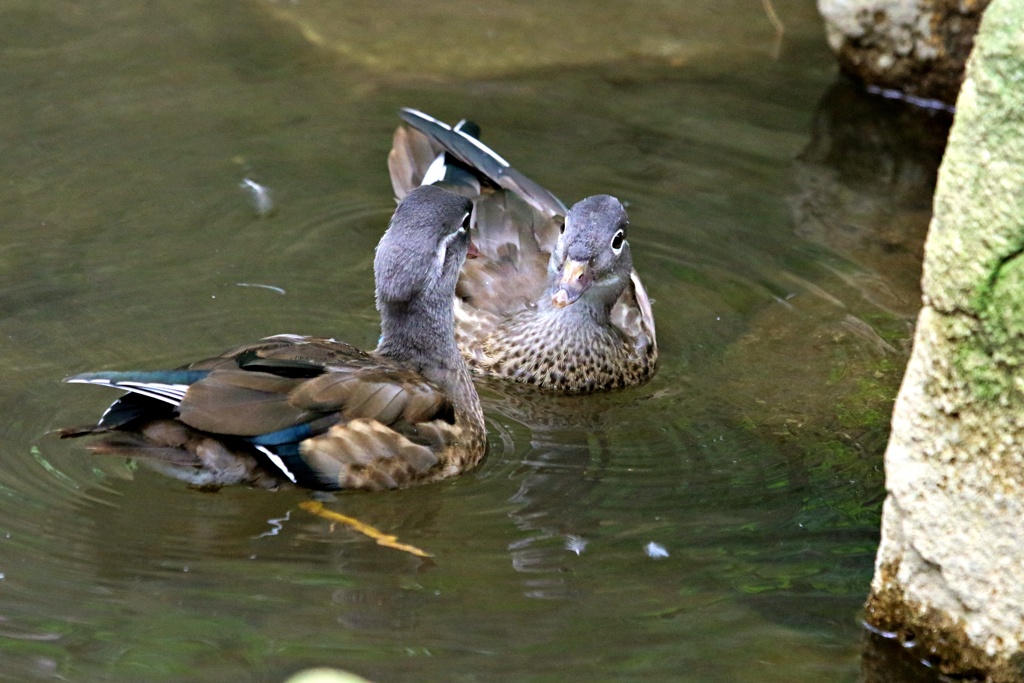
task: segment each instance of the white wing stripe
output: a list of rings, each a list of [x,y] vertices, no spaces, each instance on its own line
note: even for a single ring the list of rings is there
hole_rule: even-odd
[[[179,385],[155,383],[125,382],[113,382],[107,379],[69,379],[67,383],[80,383],[107,386],[114,388],[119,388],[129,392],[138,394],[168,403],[175,406],[179,405],[189,385]]]
[[[420,185],[431,185],[436,182],[443,180],[446,172],[446,165],[444,162],[444,154],[439,154],[428,168]]]
[[[255,447],[261,452],[285,475],[294,483],[297,483],[296,477],[293,474],[286,466],[281,458],[264,446],[256,445]]]
[[[505,167],[509,167],[510,164],[490,148],[484,144],[478,139],[448,125],[421,111],[407,107],[404,111],[429,121],[437,125],[462,137],[483,152]],[[423,184],[430,184],[425,181]]]
[[[461,131],[452,131],[461,136],[480,150],[492,158],[504,167],[508,168],[511,165],[504,159],[490,148],[476,138]]]
[[[146,390],[158,395],[174,400],[180,403],[190,385],[154,383],[130,382],[121,382],[114,385],[118,387],[137,388]]]
[[[405,108],[405,111],[409,113],[429,121],[448,130],[452,130],[449,125],[419,110],[411,108]]]

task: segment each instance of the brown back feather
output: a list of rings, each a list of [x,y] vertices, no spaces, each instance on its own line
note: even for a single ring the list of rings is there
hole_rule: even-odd
[[[342,368],[303,382],[290,396],[291,405],[305,409],[326,412],[340,410],[345,419],[370,418],[389,425],[399,419],[415,422],[431,419],[441,414],[451,415],[452,407],[447,397],[417,374],[403,370],[379,368],[351,369]]]
[[[293,406],[289,401],[289,393],[302,381],[292,378],[282,378],[267,373],[238,370],[217,370],[189,388],[179,407],[179,419],[193,428],[208,432],[228,435],[255,436],[294,426],[314,418],[316,413]]]

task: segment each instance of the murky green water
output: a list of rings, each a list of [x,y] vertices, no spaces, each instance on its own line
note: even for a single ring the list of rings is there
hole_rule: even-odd
[[[839,86],[811,0],[775,2],[787,32],[779,44],[759,2],[593,4],[581,15],[575,3],[452,5],[449,17],[424,3],[230,2],[0,0],[0,336],[6,379],[0,386],[0,679],[23,681],[278,681],[304,666],[347,668],[378,681],[874,681],[875,659],[862,664],[859,613],[870,580],[883,488],[881,465],[889,409],[903,366],[918,296],[919,254],[945,122]],[[603,191],[629,202],[634,257],[653,297],[662,351],[660,374],[648,386],[599,398],[528,400],[485,389],[492,452],[480,469],[451,482],[388,494],[339,496],[329,505],[434,553],[432,563],[390,550],[298,509],[305,495],[244,490],[200,493],[119,460],[97,459],[46,432],[94,418],[112,395],[58,381],[87,369],[164,367],[279,331],[336,336],[370,348],[377,338],[371,255],[393,206],[384,160],[403,104],[452,120],[468,114],[482,123],[486,142],[567,201]],[[273,189],[277,211],[260,219],[239,184],[247,176]],[[668,553],[659,559],[644,550],[652,541]]]

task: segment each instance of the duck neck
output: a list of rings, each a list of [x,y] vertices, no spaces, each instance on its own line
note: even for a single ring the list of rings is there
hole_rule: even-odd
[[[454,310],[450,300],[446,305],[436,306],[418,299],[407,302],[381,303],[381,336],[376,353],[417,371],[447,394],[459,409],[478,417],[482,422],[482,412],[477,394],[473,388],[470,372],[458,349],[455,338]]]
[[[549,294],[541,298],[538,308],[546,317],[558,319],[568,325],[591,325],[604,326],[608,324],[610,320],[611,310],[620,293],[599,283],[586,292],[576,301],[570,305],[560,309],[555,307],[552,302],[552,295],[558,288],[553,284],[549,289]]]

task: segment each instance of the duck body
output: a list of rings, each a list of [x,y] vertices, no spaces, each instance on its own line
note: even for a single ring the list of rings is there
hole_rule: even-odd
[[[553,194],[520,173],[477,139],[479,128],[466,121],[452,127],[415,110],[405,109],[389,155],[389,169],[395,194],[400,198],[423,184],[437,184],[472,199],[471,234],[481,256],[463,265],[455,299],[456,336],[460,350],[475,374],[500,378],[561,394],[582,394],[641,384],[656,372],[658,353],[653,314],[646,290],[634,268],[626,235],[629,220],[619,200],[604,194],[588,197],[569,209]]]
[[[84,373],[65,381],[109,386],[129,392],[110,405],[96,426],[62,429],[61,437],[101,435],[90,447],[97,452],[138,458],[159,470],[196,486],[213,487],[242,483],[265,488],[293,485],[320,490],[397,488],[452,476],[477,465],[487,450],[482,412],[469,372],[455,345],[452,292],[469,244],[466,223],[471,207],[466,199],[432,186],[410,195],[399,207],[378,248],[375,264],[377,303],[383,321],[379,348],[368,353],[337,340],[291,335],[277,335],[171,371]]]

